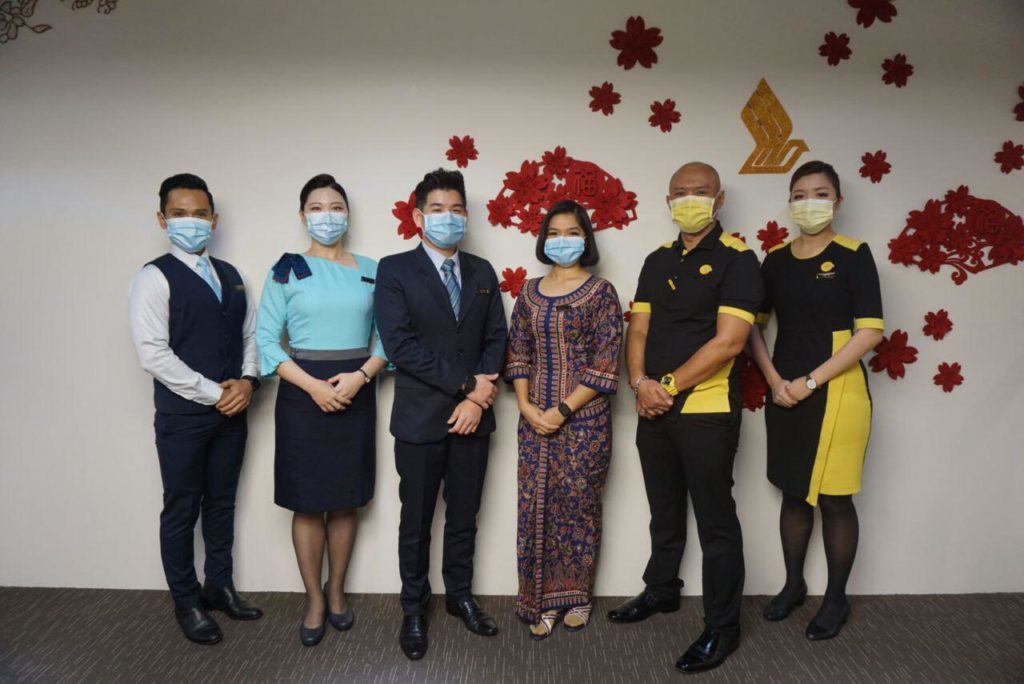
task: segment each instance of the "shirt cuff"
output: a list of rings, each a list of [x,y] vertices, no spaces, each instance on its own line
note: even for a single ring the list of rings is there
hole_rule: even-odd
[[[209,379],[204,377],[200,384],[199,391],[199,395],[196,399],[197,402],[205,405],[215,405],[220,399],[224,391],[219,384]]]
[[[581,384],[599,393],[606,394],[616,394],[619,380],[617,373],[606,373],[588,368],[584,372],[580,380]]]
[[[720,306],[717,313],[730,315],[738,318],[752,325],[755,321],[755,315],[745,310],[729,306]]]
[[[646,314],[651,314],[651,304],[648,302],[633,302],[630,310],[632,314],[633,313]]]
[[[506,382],[510,383],[517,379],[529,379],[531,372],[530,364],[520,362],[516,362],[507,365],[503,374],[503,378]]]
[[[880,318],[856,318],[854,321],[854,330],[869,329],[876,329],[884,332],[884,319]]]

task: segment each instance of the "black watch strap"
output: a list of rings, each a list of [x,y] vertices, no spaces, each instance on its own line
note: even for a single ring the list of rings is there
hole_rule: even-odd
[[[460,392],[463,396],[467,396],[472,393],[475,389],[477,383],[476,376],[471,374],[466,379],[460,388]]]
[[[240,379],[247,380],[252,386],[253,392],[259,389],[262,383],[258,377],[249,375],[245,375]]]
[[[557,407],[560,414],[565,418],[569,418],[572,413],[572,409],[564,402],[560,402]]]

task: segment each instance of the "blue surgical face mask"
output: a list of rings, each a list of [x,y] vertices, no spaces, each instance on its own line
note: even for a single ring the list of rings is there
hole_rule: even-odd
[[[347,231],[348,225],[348,216],[345,212],[310,212],[305,214],[308,232],[311,237],[319,243],[325,246],[329,246],[338,242]]]
[[[585,250],[585,238],[577,236],[571,236],[567,237],[548,237],[544,243],[544,254],[556,264],[562,267],[568,267],[576,263],[580,258]]]
[[[188,253],[198,253],[206,247],[212,235],[212,221],[191,217],[165,218],[168,236],[172,243]]]
[[[436,213],[423,214],[423,233],[429,239],[431,243],[442,249],[448,249],[455,246],[465,234],[467,220],[465,216],[448,212]]]

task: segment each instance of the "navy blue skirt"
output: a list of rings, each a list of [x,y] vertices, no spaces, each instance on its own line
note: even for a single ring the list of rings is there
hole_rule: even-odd
[[[282,378],[279,385],[275,409],[276,436],[275,441],[275,504],[296,512],[311,513],[362,507],[372,499],[375,482],[376,379],[371,381],[358,392],[350,406],[341,412],[324,413],[306,392]],[[339,361],[294,360],[301,368],[314,377],[325,380],[339,373],[356,371],[367,360],[363,358]]]

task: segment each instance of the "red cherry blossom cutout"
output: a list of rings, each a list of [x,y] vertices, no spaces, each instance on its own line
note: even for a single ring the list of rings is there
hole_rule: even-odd
[[[914,67],[907,62],[906,54],[898,53],[894,57],[886,59],[882,62],[883,74],[882,79],[884,83],[901,88],[906,86],[908,78],[914,73]]]
[[[1016,105],[1014,110],[1016,121],[1024,121],[1024,85],[1021,85],[1018,89],[1018,94],[1022,101]]]
[[[473,137],[468,135],[461,138],[455,134],[449,140],[450,148],[446,153],[446,158],[451,161],[455,161],[459,168],[464,168],[468,166],[469,161],[478,159],[478,152],[475,146],[475,141]]]
[[[891,172],[891,164],[887,162],[887,152],[879,150],[874,153],[866,153],[861,157],[863,164],[859,171],[861,176],[865,178],[870,178],[872,183],[879,183],[883,177]]]
[[[404,239],[410,239],[416,236],[421,235],[422,231],[415,223],[413,219],[413,209],[415,209],[415,192],[411,192],[407,202],[400,201],[396,201],[392,212],[393,216],[400,221],[397,231]]]
[[[1003,143],[1002,149],[994,155],[994,161],[1000,165],[1000,169],[1004,174],[1008,174],[1015,170],[1024,169],[1024,144],[1017,144],[1010,140],[1008,140]]]
[[[541,161],[524,160],[518,170],[506,173],[502,189],[487,203],[488,217],[492,225],[516,229],[525,234],[537,235],[545,212],[556,202],[568,199],[578,202],[590,212],[594,230],[601,230],[613,227],[620,229],[636,220],[637,194],[624,188],[622,181],[610,175],[595,163],[571,158],[564,147],[559,146],[543,154]]]
[[[744,236],[738,232],[735,232],[731,233],[732,236],[738,239],[745,244],[746,244],[747,240],[745,236]]]
[[[667,99],[662,102],[656,101],[651,103],[650,108],[653,114],[647,119],[652,127],[660,128],[661,132],[671,132],[673,124],[681,122],[681,113],[675,110],[676,102],[671,99]]]
[[[590,107],[593,112],[600,112],[606,116],[611,115],[614,111],[614,107],[621,102],[621,95],[615,91],[612,83],[606,81],[600,86],[594,86],[590,89],[589,94],[591,98]]]
[[[623,313],[623,318],[626,323],[630,322],[631,311],[634,301],[630,300],[628,304]]]
[[[765,406],[768,387],[767,382],[759,367],[746,353],[740,355],[740,368],[739,377],[743,407],[751,412],[755,412]]]
[[[905,365],[916,362],[918,349],[908,345],[908,333],[896,328],[888,338],[884,337],[875,348],[876,355],[870,359],[869,363],[872,371],[877,372],[886,371],[893,380],[905,377]]]
[[[527,270],[523,267],[518,267],[513,270],[512,268],[505,268],[502,272],[502,279],[499,284],[500,291],[507,292],[514,298],[518,297],[525,283],[527,275]]]
[[[838,35],[834,32],[828,32],[824,38],[824,42],[819,48],[819,54],[827,59],[827,63],[831,66],[837,66],[841,61],[849,59],[852,55],[852,51],[849,46],[850,39],[846,32]]]
[[[948,393],[952,392],[954,388],[962,384],[964,379],[961,372],[962,370],[960,363],[954,363],[950,364],[943,362],[937,366],[937,372],[933,377],[934,384],[941,387],[944,392]]]
[[[626,70],[630,70],[638,63],[645,68],[651,68],[658,60],[657,55],[654,49],[662,43],[663,39],[660,29],[655,27],[647,28],[644,20],[641,16],[631,17],[627,20],[625,31],[617,30],[612,32],[612,37],[609,43],[613,48],[620,51],[616,62]]]
[[[945,309],[941,309],[936,312],[927,312],[925,315],[925,324],[922,330],[925,335],[932,337],[936,340],[941,340],[953,329],[953,324],[948,315],[948,313]]]
[[[856,20],[858,24],[866,28],[871,26],[876,19],[884,23],[889,23],[897,14],[897,9],[893,4],[892,0],[848,0],[849,6],[858,10]]]
[[[764,229],[759,230],[756,235],[757,239],[761,242],[761,250],[766,253],[775,246],[784,244],[789,234],[786,227],[779,227],[776,221],[769,221]]]
[[[892,263],[918,267],[922,271],[938,273],[941,267],[950,266],[954,269],[951,278],[958,285],[962,285],[969,276],[1005,264],[1015,265],[1024,260],[1024,220],[997,202],[972,196],[967,186],[961,186],[956,190],[949,190],[943,199],[929,199],[923,209],[910,211],[905,227],[898,236],[889,241],[889,259]]]

